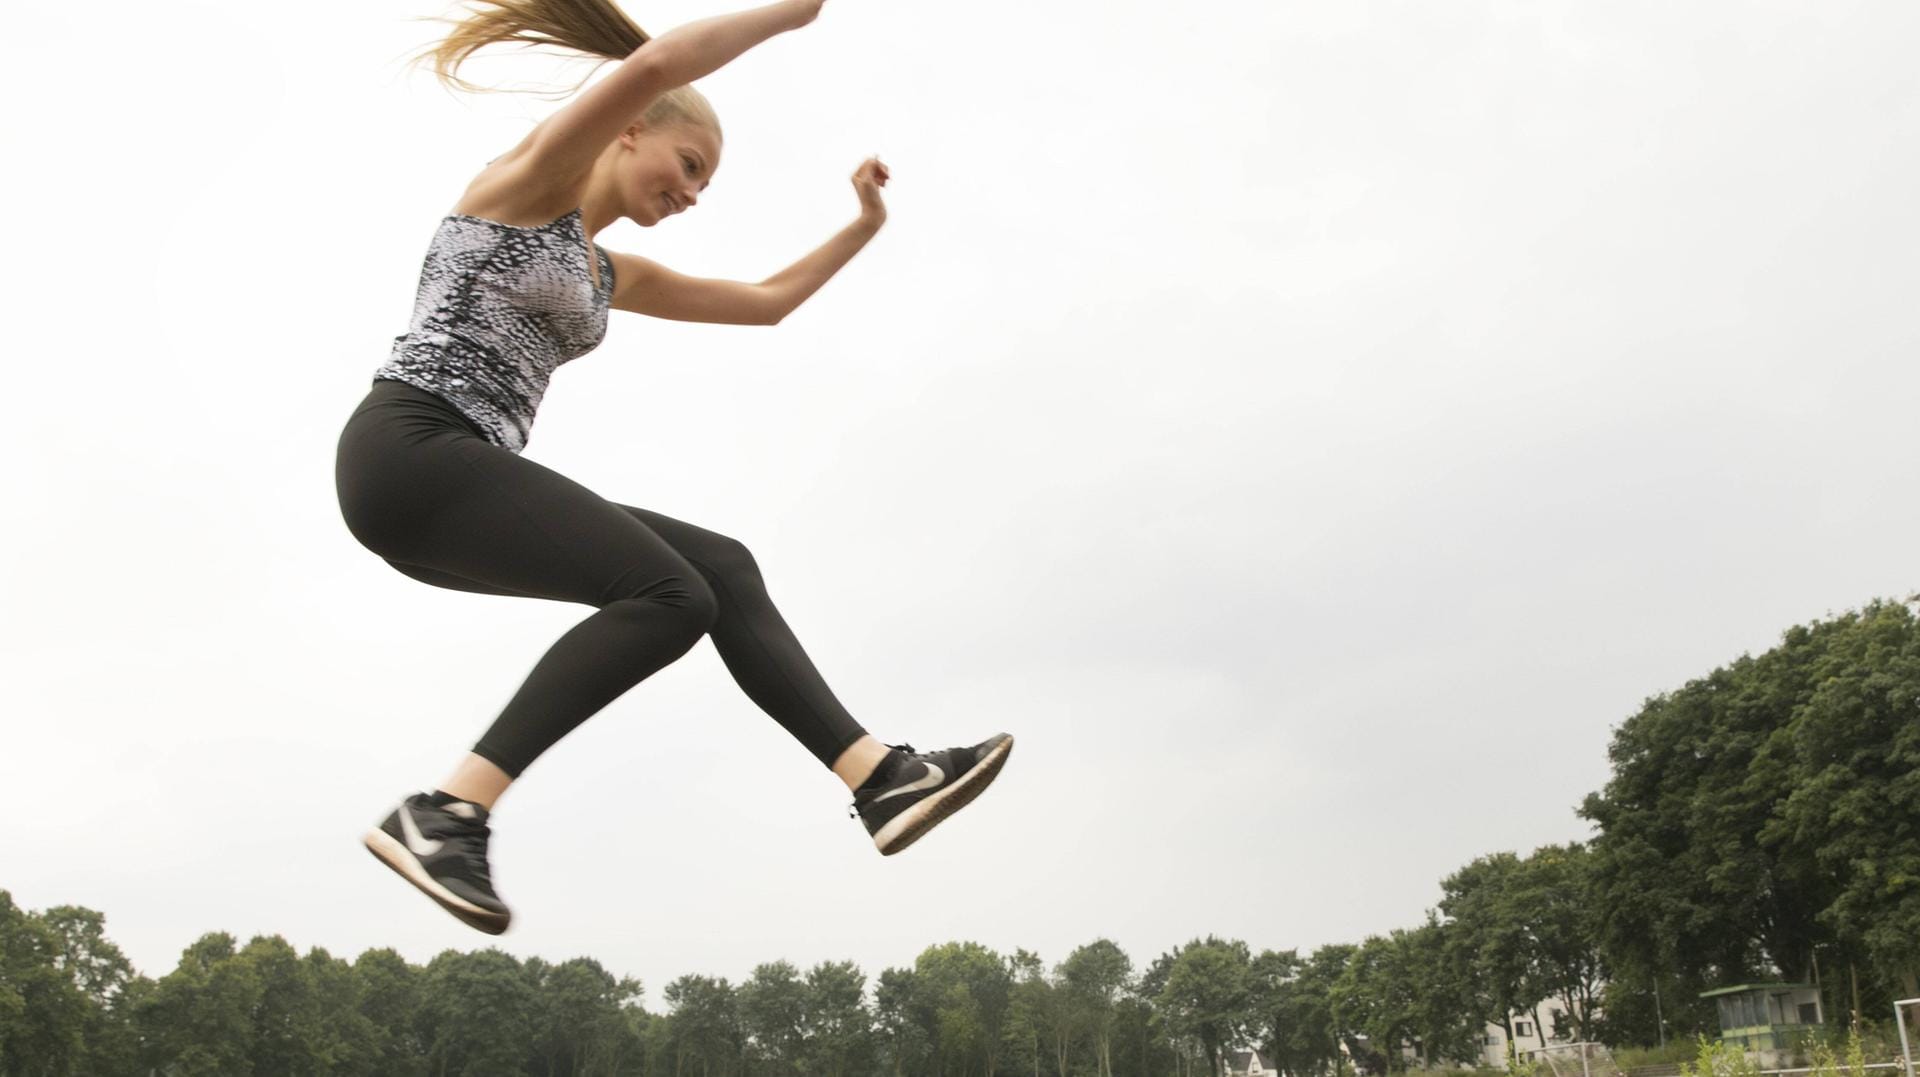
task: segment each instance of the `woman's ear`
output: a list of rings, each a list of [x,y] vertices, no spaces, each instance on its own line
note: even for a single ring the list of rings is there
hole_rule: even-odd
[[[637,140],[646,130],[640,122],[633,123],[619,135],[618,140],[621,145],[629,149],[634,148]]]

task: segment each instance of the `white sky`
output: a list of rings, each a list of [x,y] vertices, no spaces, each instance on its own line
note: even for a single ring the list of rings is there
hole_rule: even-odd
[[[1480,854],[1584,837],[1573,806],[1605,782],[1608,731],[1649,696],[1774,641],[1785,626],[1920,588],[1913,435],[1920,282],[1920,7],[1901,2],[1070,4],[832,2],[814,26],[771,42],[703,83],[727,126],[726,160],[698,209],[651,231],[620,224],[597,238],[693,273],[759,279],[853,219],[852,168],[877,151],[893,169],[886,231],[807,306],[776,329],[685,326],[619,315],[604,346],[557,375],[526,454],[606,494],[740,537],[756,551],[780,605],[846,703],[880,736],[932,748],[1009,730],[1020,745],[995,790],[908,854],[877,857],[834,780],[740,694],[707,644],[622,699],[529,770],[496,815],[495,877],[519,920],[499,944],[517,955],[590,956],[659,990],[686,971],[744,978],[758,961],[853,959],[871,976],[950,938],[1038,950],[1049,962],[1104,934],[1141,962],[1200,933],[1303,948],[1416,924],[1445,874]],[[537,97],[454,98],[398,61],[433,34],[428,4],[109,3],[16,11],[2,63],[13,204],[5,278],[13,463],[4,473],[0,884],[25,906],[89,905],[144,972],[160,976],[201,932],[273,933],[344,956],[387,945],[414,959],[488,944],[376,865],[358,839],[400,793],[438,781],[582,607],[440,592],[394,573],[347,534],[332,491],[335,437],[407,317],[428,236],[473,173],[553,106]],[[655,33],[716,9],[667,0],[631,11]]]

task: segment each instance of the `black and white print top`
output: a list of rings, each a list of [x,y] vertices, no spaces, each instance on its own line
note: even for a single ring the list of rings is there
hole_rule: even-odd
[[[586,262],[587,241],[578,209],[540,226],[515,226],[455,213],[442,219],[424,261],[409,331],[396,338],[390,357],[373,377],[401,381],[444,398],[478,426],[491,442],[517,454],[525,446],[535,412],[556,367],[589,352],[604,338],[613,288],[612,259],[595,244],[600,284],[596,289]]]

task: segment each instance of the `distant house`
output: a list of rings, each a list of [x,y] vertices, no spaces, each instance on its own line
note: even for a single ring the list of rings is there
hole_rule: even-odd
[[[1237,1050],[1229,1053],[1227,1060],[1227,1077],[1278,1077],[1278,1072],[1263,1052],[1255,1051]]]
[[[1572,1025],[1562,1002],[1548,998],[1529,1010],[1516,1012],[1513,1016],[1513,1053],[1525,1059],[1533,1052],[1572,1042]],[[1509,1053],[1506,1025],[1489,1023],[1484,1029],[1482,1061],[1485,1065],[1498,1068],[1506,1065]],[[1546,1028],[1538,1027],[1545,1021]]]

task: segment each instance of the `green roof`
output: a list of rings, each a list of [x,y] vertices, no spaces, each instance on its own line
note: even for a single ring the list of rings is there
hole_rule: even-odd
[[[1814,988],[1814,984],[1801,982],[1773,982],[1745,984],[1720,988],[1700,993],[1700,998],[1707,998],[1722,995],[1762,990],[1805,988]]]

